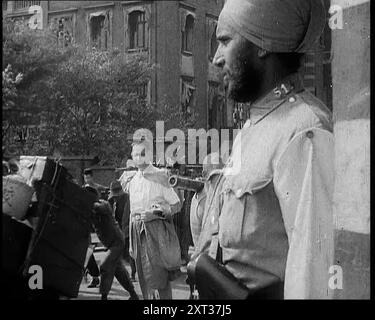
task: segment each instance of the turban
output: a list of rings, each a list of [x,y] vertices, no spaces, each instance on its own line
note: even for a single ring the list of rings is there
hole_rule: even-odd
[[[270,52],[297,52],[304,53],[310,51],[322,33],[326,22],[326,17],[325,10],[322,0],[227,0],[219,17],[219,25],[229,25],[242,36],[259,47]]]

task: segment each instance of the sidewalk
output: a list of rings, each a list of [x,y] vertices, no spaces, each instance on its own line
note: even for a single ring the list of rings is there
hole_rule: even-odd
[[[189,286],[185,283],[186,277],[186,268],[182,268],[181,271],[183,272],[181,277],[172,282],[172,291],[173,299],[186,300],[189,298],[190,293]],[[90,281],[90,276],[88,284],[83,280],[80,287],[80,291],[78,296],[79,297],[73,300],[100,300],[99,288],[87,288]],[[127,300],[129,296],[128,292],[121,286],[115,278],[113,283],[112,288],[108,297],[109,300]],[[138,280],[136,275],[137,281],[133,283],[138,296],[142,299],[141,291]],[[101,260],[104,256],[104,252],[95,252],[94,255],[96,260],[99,264]],[[129,265],[127,267],[129,275],[131,271]]]

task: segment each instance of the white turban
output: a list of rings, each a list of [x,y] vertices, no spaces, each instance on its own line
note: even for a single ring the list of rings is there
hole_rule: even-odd
[[[270,52],[298,52],[303,53],[311,50],[323,31],[326,21],[325,9],[322,0],[227,0],[227,1],[219,17],[219,24],[228,24],[242,36],[259,47]]]

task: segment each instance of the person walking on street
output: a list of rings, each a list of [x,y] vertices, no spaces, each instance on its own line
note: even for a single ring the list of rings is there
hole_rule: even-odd
[[[95,288],[99,286],[100,282],[100,273],[99,268],[95,259],[94,255],[92,254],[89,259],[87,266],[87,271],[90,275],[92,278],[91,282],[88,286],[88,288]],[[99,184],[94,181],[94,174],[92,169],[87,167],[84,171],[84,183],[82,187],[90,186],[91,187],[95,189],[97,194],[100,199],[103,189],[105,187]]]
[[[170,281],[174,280],[176,275],[180,272],[181,260],[181,253],[177,235],[172,220],[173,215],[181,209],[180,200],[178,196],[172,188],[167,187],[167,177],[162,170],[155,168],[147,155],[151,147],[147,141],[133,144],[132,156],[138,170],[129,183],[129,190],[131,213],[130,246],[131,254],[136,262],[138,277],[144,299],[172,299],[172,291]],[[146,156],[141,155],[145,152]]]
[[[130,208],[130,202],[128,193],[124,192],[120,182],[117,179],[110,184],[110,192],[108,197],[108,201],[112,207],[115,217],[124,235],[125,247],[124,254],[124,258],[129,264],[131,268],[131,280],[135,282],[136,267],[134,259],[129,255],[129,230]]]
[[[106,200],[98,200],[94,205],[92,218],[94,227],[99,239],[107,249],[106,254],[100,266],[100,278],[101,276],[100,286],[101,300],[107,300],[115,276],[121,285],[130,293],[130,300],[137,300],[139,299],[130,280],[123,256],[125,246],[123,234],[114,216],[111,206]],[[95,188],[86,185],[85,189],[96,194]]]

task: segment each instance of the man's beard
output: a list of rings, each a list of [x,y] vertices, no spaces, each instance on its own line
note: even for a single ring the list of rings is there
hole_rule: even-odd
[[[244,103],[254,101],[259,97],[260,89],[260,85],[261,73],[257,69],[253,67],[252,63],[244,57],[239,57],[237,65],[235,68],[234,73],[231,74],[230,81],[228,87],[228,97],[233,100],[237,102]]]

